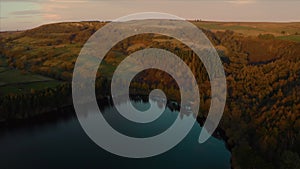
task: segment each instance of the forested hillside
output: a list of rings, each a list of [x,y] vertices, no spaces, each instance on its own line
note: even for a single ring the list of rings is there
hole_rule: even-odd
[[[226,141],[232,153],[232,168],[237,169],[251,169],[256,168],[273,169],[277,168],[284,169],[293,169],[300,168],[300,52],[300,43],[294,41],[282,40],[274,35],[270,34],[247,35],[231,30],[213,30],[203,29],[203,24],[193,23],[200,27],[208,37],[216,48],[220,56],[224,66],[227,79],[227,87],[228,93],[225,111],[219,128],[225,133]],[[34,109],[34,115],[42,109],[46,112],[50,107],[59,107],[62,103],[58,98],[69,99],[64,104],[70,103],[70,82],[72,78],[72,73],[76,59],[83,45],[91,35],[105,24],[101,22],[81,22],[77,23],[64,23],[45,25],[34,29],[21,32],[5,32],[0,34],[1,38],[1,57],[7,64],[10,70],[19,70],[49,77],[61,84],[41,89],[32,88],[29,92],[24,92],[5,94],[1,91],[0,108],[0,116],[2,120],[32,116],[28,111]],[[97,89],[100,94],[109,88],[109,81],[116,66],[128,55],[140,49],[152,47],[163,48],[169,50],[177,55],[186,62],[194,74],[200,87],[201,107],[199,118],[206,117],[210,104],[210,84],[205,70],[201,62],[189,48],[175,39],[155,34],[144,34],[131,37],[117,44],[107,55],[104,62],[99,68]],[[133,92],[147,94],[151,89],[160,88],[164,90],[169,98],[175,100],[179,99],[178,87],[172,78],[159,70],[149,70],[141,73],[135,77],[131,87]],[[0,91],[5,89],[0,86]]]

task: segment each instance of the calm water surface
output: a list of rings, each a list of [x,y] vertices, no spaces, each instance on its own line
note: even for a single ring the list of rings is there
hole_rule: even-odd
[[[201,129],[200,125],[197,122],[185,139],[175,147],[166,153],[153,157],[141,159],[133,159],[116,156],[98,147],[84,132],[75,115],[70,117],[56,120],[51,122],[26,125],[12,128],[8,128],[0,130],[0,169],[28,168],[65,168],[92,168],[115,169],[126,168],[135,169],[135,168],[148,169],[230,169],[230,152],[227,150],[223,141],[213,137],[203,144],[197,142]],[[106,106],[103,113],[108,122],[117,130],[126,134],[137,137],[147,137],[155,135],[167,129],[177,117],[179,113],[171,110],[167,108],[160,118],[151,123],[138,126],[120,117],[120,116],[114,107]],[[137,109],[143,110],[149,108],[149,103],[141,102],[135,102],[134,104]]]

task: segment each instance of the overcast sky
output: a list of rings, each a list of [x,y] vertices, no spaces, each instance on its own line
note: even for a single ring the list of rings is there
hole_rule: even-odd
[[[0,0],[1,7],[0,14],[0,25],[1,31],[12,30],[20,30],[32,28],[47,23],[66,21],[104,20],[112,20],[122,16],[138,12],[160,12],[169,13],[187,19],[198,19],[214,21],[258,21],[281,22],[285,22],[300,21],[300,0],[291,0],[287,1],[273,0],[203,0],[166,0],[162,1],[156,0],[74,0]]]

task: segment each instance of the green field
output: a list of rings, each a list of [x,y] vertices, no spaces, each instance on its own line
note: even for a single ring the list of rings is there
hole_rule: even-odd
[[[291,41],[298,42],[300,43],[300,35],[289,35],[287,36],[280,36],[276,38],[278,39]]]
[[[217,23],[201,22],[195,22],[194,24],[200,27],[211,30],[234,30],[232,31],[237,30],[258,30],[260,29],[253,27],[249,26],[237,25],[239,24],[235,25],[226,25],[222,23]]]
[[[47,77],[35,74],[14,69],[8,67],[5,59],[1,57],[0,60],[0,96],[6,95],[12,93],[18,93],[29,92],[33,89],[34,90],[40,90],[46,88],[51,88],[56,86],[60,84],[62,82]]]
[[[219,22],[205,21],[201,21],[199,22],[192,22],[192,23],[201,28],[208,29],[214,31],[220,31],[229,30],[246,35],[247,36],[256,36],[260,34],[272,34],[277,37],[284,36],[288,36],[287,38],[282,38],[282,40],[290,40],[299,42],[297,38],[295,39],[288,37],[290,36],[292,37],[295,35],[300,33],[300,23],[298,22],[290,23],[288,22],[284,23],[280,23],[258,22]]]

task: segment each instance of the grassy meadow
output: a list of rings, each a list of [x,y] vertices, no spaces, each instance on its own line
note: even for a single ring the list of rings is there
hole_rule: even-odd
[[[8,67],[7,62],[6,64],[6,59],[2,57],[1,59],[0,57],[0,95],[6,95],[12,93],[22,93],[31,92],[34,90],[39,90],[47,88],[51,88],[56,86],[60,84],[61,82],[48,77],[16,69]]]
[[[246,36],[256,36],[260,34],[272,34],[277,37],[278,36],[283,36],[296,35],[300,34],[300,23],[278,23],[258,22],[217,22],[202,21],[198,22],[192,22],[199,27],[213,31],[222,31],[229,30],[242,34]],[[286,39],[284,40],[288,40],[290,39]]]

